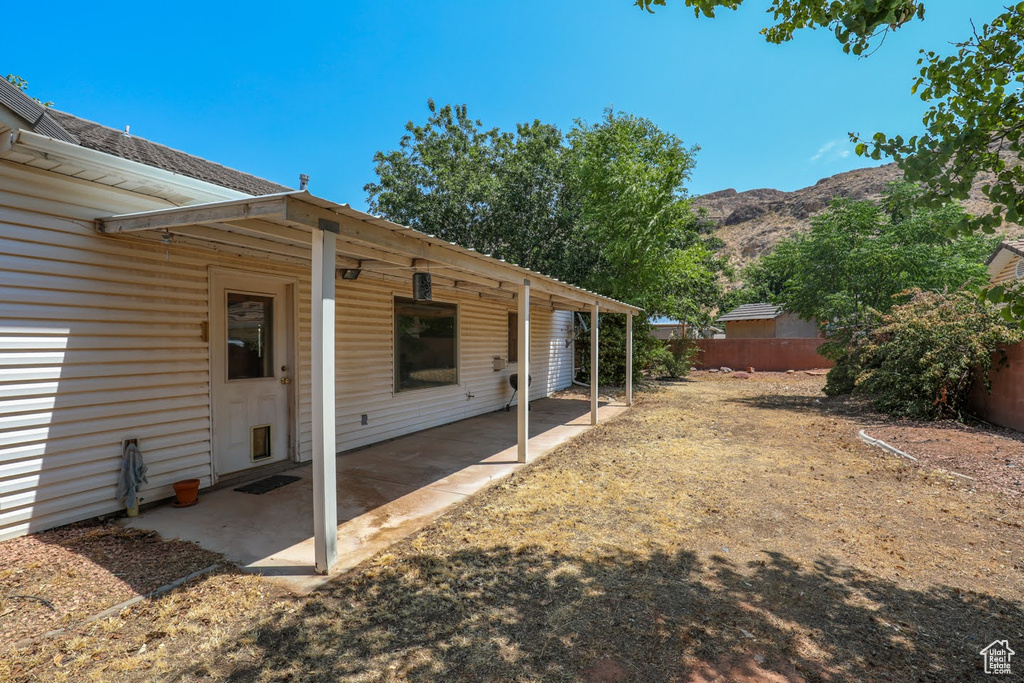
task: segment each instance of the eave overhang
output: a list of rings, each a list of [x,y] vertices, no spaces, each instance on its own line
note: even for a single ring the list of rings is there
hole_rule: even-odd
[[[263,253],[308,260],[313,231],[327,229],[337,233],[337,266],[393,274],[397,271],[428,271],[460,288],[475,290],[493,297],[512,299],[520,286],[528,280],[535,297],[549,301],[554,309],[587,310],[595,304],[604,312],[638,315],[642,309],[589,291],[378,217],[314,196],[305,190],[98,218],[97,229],[108,234],[159,232],[211,244],[232,245],[252,253]]]

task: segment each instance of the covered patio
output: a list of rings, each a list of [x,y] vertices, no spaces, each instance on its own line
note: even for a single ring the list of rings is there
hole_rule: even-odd
[[[339,279],[356,279],[364,271],[398,283],[424,276],[433,288],[455,290],[483,299],[502,302],[516,313],[517,376],[531,377],[531,310],[589,312],[591,372],[597,377],[599,354],[599,312],[626,315],[626,407],[632,403],[632,319],[640,309],[371,215],[302,191],[98,218],[97,230],[110,235],[127,234],[169,243],[179,242],[256,258],[309,264],[310,289],[309,382],[312,467],[306,473],[308,492],[288,508],[312,527],[312,541],[296,547],[307,567],[313,558],[313,571],[326,575],[350,549],[339,545],[338,522],[351,512],[355,493],[338,490],[338,482],[351,475],[339,467],[346,461],[337,459],[337,407],[346,397],[339,396],[337,382],[336,298]],[[506,465],[529,462],[533,448],[545,448],[531,436],[565,423],[597,425],[600,419],[598,385],[594,382],[582,413],[534,426],[525,399],[518,402],[515,414],[502,417],[503,430],[514,427],[515,439],[493,425],[494,435],[481,435],[481,439],[497,439],[494,453],[483,453],[483,459],[494,457]],[[256,526],[235,542],[256,544],[269,527]],[[261,561],[273,555],[254,550],[245,564]],[[422,483],[390,482],[420,488]],[[423,432],[408,438],[423,441]],[[480,471],[494,471],[491,463]]]
[[[337,474],[336,497],[338,561],[330,574],[347,571],[381,550],[419,530],[466,497],[497,482],[524,465],[517,458],[517,427],[514,413],[500,411],[441,426],[337,456],[335,462]],[[205,548],[219,552],[247,570],[265,575],[302,594],[328,581],[331,575],[317,574],[309,561],[313,551],[312,470],[307,462],[282,472],[302,479],[259,496],[237,491],[234,486],[202,494],[200,503],[187,509],[163,505],[123,521],[126,526],[156,531],[165,537],[193,541]],[[543,456],[567,440],[591,428],[589,401],[577,396],[565,395],[530,402],[530,449],[534,458]],[[626,411],[625,402],[603,399],[599,408],[601,421]]]

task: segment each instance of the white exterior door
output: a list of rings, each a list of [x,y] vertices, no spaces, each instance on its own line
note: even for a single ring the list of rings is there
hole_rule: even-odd
[[[291,388],[294,375],[292,357],[292,310],[291,284],[285,280],[235,272],[211,271],[210,335],[214,470],[217,477],[290,458],[292,454]]]

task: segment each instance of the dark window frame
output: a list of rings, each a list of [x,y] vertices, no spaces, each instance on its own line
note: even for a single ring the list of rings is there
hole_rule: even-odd
[[[225,380],[231,382],[262,380],[275,377],[274,364],[275,347],[277,342],[275,332],[275,309],[277,305],[276,297],[264,294],[252,294],[242,291],[226,290],[225,305],[225,333],[226,349]],[[236,336],[245,338],[232,338],[232,329],[231,308],[232,304],[261,304],[264,324],[255,326],[255,338],[252,333],[252,327],[239,324],[235,325]],[[238,332],[248,329],[250,333]],[[255,342],[256,349],[251,348]],[[255,349],[256,355],[251,355]]]
[[[393,364],[393,392],[401,393],[426,389],[451,387],[460,385],[461,364],[460,359],[460,305],[454,302],[432,301],[417,301],[408,297],[394,296],[393,301],[393,341],[394,345]],[[426,381],[421,386],[409,386],[408,378],[403,376],[404,372],[402,359],[403,355],[401,325],[400,319],[403,315],[403,307],[411,307],[451,312],[453,326],[451,367],[442,367],[432,368],[442,372],[453,369],[454,375],[451,381],[439,382]],[[433,369],[423,368],[412,372]]]

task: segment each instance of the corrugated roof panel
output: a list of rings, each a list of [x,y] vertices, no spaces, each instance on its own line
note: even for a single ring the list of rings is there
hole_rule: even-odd
[[[782,307],[765,303],[756,303],[754,304],[744,304],[734,309],[721,317],[717,318],[716,322],[722,322],[748,320],[754,320],[773,319],[782,314]]]

